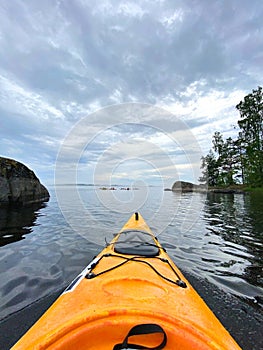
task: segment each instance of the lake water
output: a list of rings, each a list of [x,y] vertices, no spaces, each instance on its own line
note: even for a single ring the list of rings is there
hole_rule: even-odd
[[[54,188],[50,189],[51,198],[48,203],[24,209],[0,209],[0,296],[0,319],[22,308],[49,293],[67,285],[88,263],[126,222],[134,211],[139,210],[179,268],[203,279],[207,279],[209,283],[235,295],[258,308],[262,307],[263,276],[262,272],[263,222],[263,194],[209,194],[193,193],[177,194],[158,187],[141,187],[129,191],[118,188],[114,191],[102,190],[98,187],[88,186],[78,186],[77,190],[72,186],[60,186],[57,191],[58,200]]]

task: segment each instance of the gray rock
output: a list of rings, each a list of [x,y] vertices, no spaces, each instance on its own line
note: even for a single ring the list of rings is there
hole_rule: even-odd
[[[207,186],[205,185],[197,185],[189,182],[183,181],[177,181],[173,184],[172,189],[172,191],[181,192],[207,192]]]
[[[27,205],[27,204],[40,202],[48,200],[50,196],[48,190],[41,184],[39,180],[34,173],[34,172],[21,163],[11,159],[0,157],[0,206],[13,204],[22,205]]]

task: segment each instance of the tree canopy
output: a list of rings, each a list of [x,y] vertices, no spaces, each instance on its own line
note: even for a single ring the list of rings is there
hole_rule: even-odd
[[[221,186],[225,187],[240,183],[246,185],[253,187],[263,187],[263,94],[262,87],[258,87],[258,89],[254,90],[243,99],[236,107],[240,114],[240,120],[238,120],[238,126],[240,130],[236,139],[229,138],[225,139],[221,133],[217,131],[214,134],[212,140],[213,147],[206,156],[202,158],[201,168],[203,169],[203,175],[198,179],[202,182],[207,182],[209,186]]]

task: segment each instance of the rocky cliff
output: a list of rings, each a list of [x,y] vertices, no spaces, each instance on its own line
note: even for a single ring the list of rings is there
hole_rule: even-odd
[[[34,173],[34,172],[21,163],[11,159],[0,157],[0,206],[14,204],[19,205],[23,205],[45,201],[49,199],[49,193],[47,189],[41,184],[39,180]]]

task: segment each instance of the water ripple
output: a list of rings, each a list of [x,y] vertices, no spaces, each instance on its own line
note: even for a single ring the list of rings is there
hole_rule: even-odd
[[[202,278],[207,279],[224,290],[246,299],[256,305],[262,302],[263,272],[262,274],[263,199],[252,194],[247,196],[219,194],[178,194],[170,192],[163,193],[162,189],[150,188],[147,200],[140,210],[152,229],[175,262],[180,268]],[[67,285],[101,249],[97,244],[98,239],[104,244],[105,240],[110,241],[129,217],[130,213],[125,214],[118,212],[117,207],[109,208],[99,201],[93,188],[81,188],[83,203],[92,215],[92,220],[84,221],[77,206],[70,199],[70,187],[64,189],[68,194],[68,214],[78,224],[79,232],[74,231],[68,224],[63,217],[53,192],[49,203],[40,207],[34,207],[26,211],[0,212],[0,233],[2,237],[2,243],[0,259],[0,319],[51,292]],[[119,196],[127,204],[132,191],[122,191]],[[160,208],[160,200],[164,201]],[[103,196],[109,195],[104,191]]]

